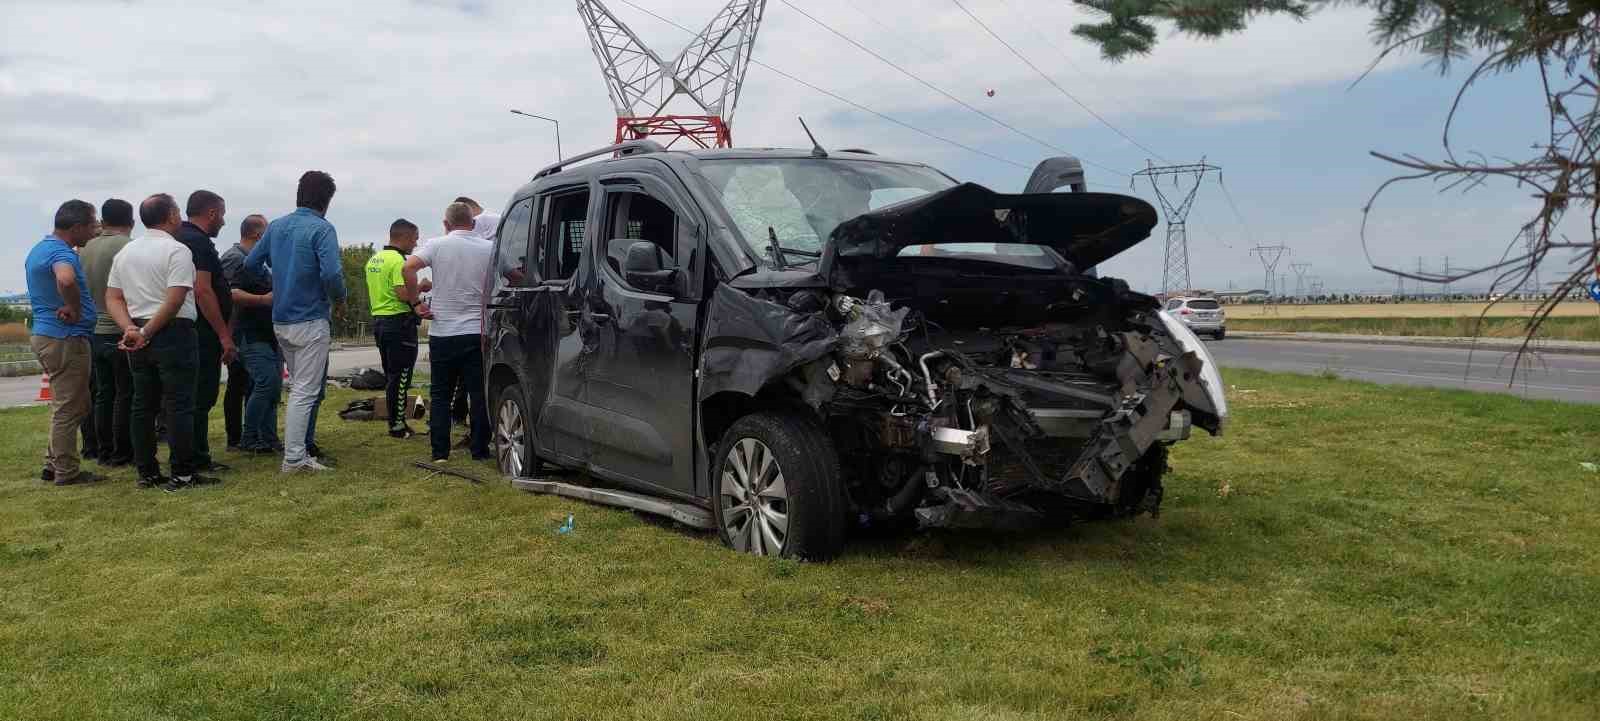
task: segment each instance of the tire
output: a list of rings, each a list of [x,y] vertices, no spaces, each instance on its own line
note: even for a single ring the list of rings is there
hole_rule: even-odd
[[[1214,333],[1214,339],[1218,341],[1224,340],[1226,333],[1225,329],[1220,329]]]
[[[832,559],[842,550],[845,536],[844,498],[836,452],[820,425],[791,412],[774,411],[749,414],[734,423],[719,442],[712,471],[712,509],[720,539],[732,549],[753,554],[817,561]],[[762,471],[751,474],[752,464]]]
[[[539,464],[534,451],[532,419],[526,400],[518,384],[513,382],[500,385],[494,388],[491,419],[494,451],[498,467],[502,474],[515,478],[535,475]]]

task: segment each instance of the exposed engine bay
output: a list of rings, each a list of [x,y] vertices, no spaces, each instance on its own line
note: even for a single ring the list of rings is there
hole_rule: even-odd
[[[1106,194],[1002,195],[967,184],[846,221],[834,232],[817,268],[825,287],[768,286],[716,291],[705,363],[709,387],[755,392],[778,381],[814,411],[834,442],[854,515],[863,526],[915,520],[924,527],[1028,528],[1050,520],[1159,512],[1168,445],[1188,438],[1193,426],[1220,435],[1228,410],[1210,353],[1188,329],[1162,312],[1156,298],[1131,291],[1123,281],[1079,272],[1144,239],[1155,222],[1154,210],[1138,199]],[[721,338],[738,339],[738,347],[722,347]]]
[[[839,330],[837,350],[803,368],[795,378],[804,399],[826,420],[845,469],[850,498],[860,522],[870,525],[913,515],[922,526],[1027,528],[1051,517],[1115,515],[1159,511],[1166,445],[1187,438],[1192,424],[1220,434],[1225,413],[1203,379],[1208,369],[1197,340],[1187,349],[1159,313],[1154,299],[1127,291],[1120,281],[1082,278],[1098,292],[1121,296],[1109,305],[1088,293],[1055,307],[1031,324],[964,328],[943,327],[915,304],[897,306],[876,290],[863,297],[806,291],[790,296],[790,308],[819,305]]]

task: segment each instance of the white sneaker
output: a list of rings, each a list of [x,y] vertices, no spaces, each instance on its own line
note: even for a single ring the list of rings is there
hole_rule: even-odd
[[[309,456],[297,463],[283,463],[281,466],[281,473],[314,472],[322,472],[331,471],[331,468],[319,462],[316,458]]]

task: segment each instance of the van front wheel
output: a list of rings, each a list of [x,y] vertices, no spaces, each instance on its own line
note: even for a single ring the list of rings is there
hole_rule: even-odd
[[[720,538],[733,549],[751,554],[810,560],[828,560],[841,551],[845,535],[842,491],[837,456],[830,440],[817,425],[789,412],[761,412],[742,417],[729,428],[719,444],[712,478],[714,515]]]

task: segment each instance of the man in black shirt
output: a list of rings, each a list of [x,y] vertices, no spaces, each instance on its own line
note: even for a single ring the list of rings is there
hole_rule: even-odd
[[[224,412],[229,444],[244,452],[263,454],[278,454],[283,450],[276,431],[277,423],[276,410],[282,387],[282,360],[272,322],[272,293],[271,276],[253,273],[244,268],[245,259],[266,230],[268,220],[260,215],[250,215],[241,223],[240,241],[221,255],[220,262],[231,290],[233,305],[232,325],[239,358],[228,366],[229,377],[224,402]]]
[[[194,286],[196,306],[201,318],[197,326],[198,359],[193,420],[194,426],[193,453],[194,467],[201,472],[223,472],[230,469],[212,458],[208,441],[210,411],[215,406],[220,388],[221,366],[235,360],[237,350],[229,326],[232,304],[231,291],[213,241],[225,224],[225,201],[214,192],[198,189],[188,197],[186,212],[189,220],[182,224],[175,238],[191,251],[196,272]]]

